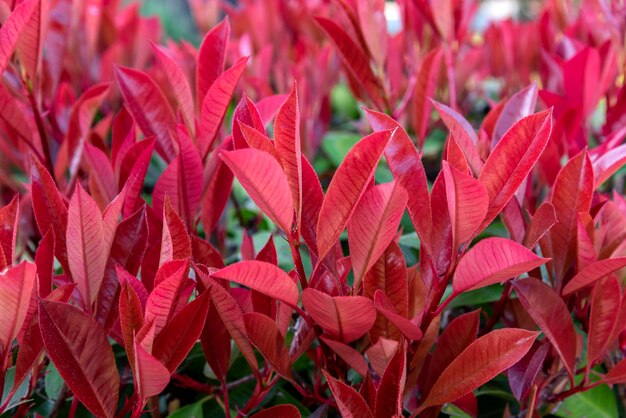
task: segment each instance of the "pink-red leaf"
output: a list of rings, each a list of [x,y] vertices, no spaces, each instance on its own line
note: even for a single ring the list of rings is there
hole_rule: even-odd
[[[562,291],[563,296],[567,296],[594,283],[598,280],[623,268],[626,267],[626,257],[621,257],[615,258],[601,260],[594,262],[577,273],[565,286]]]
[[[327,345],[342,359],[359,374],[364,377],[368,374],[368,366],[362,354],[355,349],[348,345],[322,336],[318,338]]]
[[[607,348],[612,342],[611,340],[617,326],[624,328],[624,324],[617,324],[622,303],[621,290],[620,284],[615,275],[610,275],[596,284],[591,295],[591,307],[589,317],[588,348],[587,349],[587,366],[589,369],[604,355]]]
[[[498,143],[485,163],[479,178],[487,190],[490,201],[488,212],[482,226],[487,226],[495,218],[508,202],[529,174],[541,155],[548,142],[552,127],[552,111],[548,110],[528,116],[515,123],[506,133]]]
[[[28,262],[22,262],[17,266],[3,271],[0,275],[0,362],[3,362],[8,354],[13,341],[17,336],[26,321],[32,294],[35,288],[36,272],[36,266]]]
[[[96,416],[113,417],[117,407],[119,392],[119,378],[114,356],[106,335],[100,326],[93,318],[74,307],[64,303],[42,300],[39,304],[39,316],[42,336],[48,355],[54,363],[62,377],[77,398]]]
[[[516,242],[503,238],[494,237],[485,239],[479,242],[464,255],[459,262],[453,280],[453,288],[455,295],[470,290],[474,290],[492,284],[502,282],[540,266],[548,260],[541,258]]]
[[[330,337],[347,343],[357,339],[370,330],[376,318],[376,313],[372,301],[364,297],[358,296],[339,296],[333,297],[312,288],[308,288],[303,291],[302,298],[302,302],[305,309],[318,324],[327,332]]]
[[[266,360],[276,372],[286,379],[292,379],[291,367],[291,363],[288,350],[284,343],[284,339],[274,321],[265,315],[254,312],[244,314],[244,321],[249,338]]]
[[[442,405],[456,400],[471,392],[490,380],[516,363],[529,351],[538,333],[520,329],[507,328],[490,332],[472,343],[457,357],[449,365],[438,378],[428,396],[418,410],[420,411],[430,406]]]
[[[364,276],[384,252],[396,233],[408,200],[408,193],[397,182],[393,182],[380,185],[370,188],[359,201],[348,224],[348,240],[351,252],[351,258],[354,275],[354,288],[358,289],[361,281]]]
[[[511,126],[522,118],[531,114],[535,109],[537,98],[537,88],[535,84],[533,84],[516,93],[507,100],[501,111],[494,127],[492,142],[493,145],[497,144]]]
[[[198,108],[200,108],[209,89],[223,72],[224,68],[228,42],[230,34],[230,24],[228,18],[226,18],[216,25],[206,34],[198,51],[196,70],[196,92]]]
[[[229,152],[222,151],[221,157],[235,175],[252,199],[263,212],[286,233],[290,235],[294,212],[289,185],[288,181],[280,165],[273,156],[265,152],[253,149],[243,149]]]
[[[26,25],[40,6],[40,0],[27,0],[20,3],[3,23],[0,29],[0,74],[3,73],[22,34]]]
[[[576,335],[573,323],[568,309],[561,297],[550,287],[539,280],[534,278],[527,278],[512,282],[520,301],[528,313],[543,332],[554,347],[563,361],[566,369],[572,380],[575,371],[576,349]]]
[[[170,378],[170,373],[166,367],[158,360],[144,349],[135,339],[134,344],[135,357],[134,368],[135,384],[141,400],[157,395],[163,391],[169,382]]]
[[[375,418],[364,399],[356,390],[334,378],[327,372],[323,370],[324,375],[328,383],[342,417],[347,418]]]
[[[0,208],[0,271],[12,266],[13,262],[15,246],[17,234],[17,223],[19,219],[19,201],[18,196],[15,196],[8,205]]]
[[[320,258],[324,257],[331,249],[341,234],[374,175],[375,169],[386,145],[396,131],[380,131],[365,137],[358,142],[346,155],[342,163],[338,168],[333,177],[329,186],[321,208],[317,229],[317,244]]]

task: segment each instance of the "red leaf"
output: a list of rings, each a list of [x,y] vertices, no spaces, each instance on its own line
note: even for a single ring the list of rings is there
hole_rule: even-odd
[[[376,167],[385,147],[395,131],[380,131],[365,137],[352,147],[335,173],[327,190],[320,212],[317,228],[317,243],[320,259],[324,257],[334,245],[344,229],[373,176]]]
[[[326,371],[322,370],[327,381],[342,417],[347,418],[373,418],[373,415],[364,399],[356,390],[334,378]]]
[[[230,68],[219,76],[211,86],[203,100],[200,113],[200,118],[198,132],[198,142],[201,156],[204,161],[211,148],[220,128],[227,109],[235,89],[246,67],[249,58],[245,57],[240,59]]]
[[[288,181],[279,163],[269,153],[253,149],[243,149],[229,152],[221,151],[221,157],[235,175],[252,199],[263,212],[287,234],[290,234],[294,213]]]
[[[548,142],[552,126],[552,111],[548,110],[523,118],[512,126],[501,139],[493,150],[486,162],[480,174],[479,180],[483,183],[489,194],[490,204],[487,215],[481,227],[487,226],[505,206],[529,174],[541,155]]]
[[[298,287],[287,273],[275,266],[267,262],[250,260],[233,264],[211,274],[212,277],[232,281],[240,284],[294,307],[298,305],[299,295]]]
[[[86,311],[90,313],[99,291],[104,277],[104,272],[108,255],[108,249],[104,244],[103,222],[101,212],[94,200],[84,190],[78,182],[68,210],[68,222],[66,235],[68,260],[72,279],[77,285],[77,289],[81,295]]]
[[[191,256],[192,251],[191,242],[189,235],[182,220],[174,210],[170,206],[169,201],[166,196],[165,206],[163,210],[163,226],[161,242],[161,252],[159,260],[159,265],[163,265],[167,261],[186,259]]]
[[[232,121],[232,132],[234,148],[238,149],[247,147],[239,125],[246,125],[265,137],[267,136],[264,125],[258,110],[254,103],[250,100],[245,93],[234,111]]]
[[[207,288],[210,294],[211,300],[217,311],[221,320],[255,374],[258,374],[258,364],[255,355],[248,339],[243,318],[243,313],[240,306],[227,289],[223,287],[214,280],[200,272],[196,270],[199,275],[202,282]]]
[[[134,350],[136,354],[134,365],[135,384],[139,395],[138,398],[143,400],[161,393],[165,388],[169,382],[170,378],[170,373],[166,367],[158,360],[149,353],[135,340],[134,343]]]
[[[281,334],[274,321],[268,317],[259,313],[254,312],[244,314],[244,320],[247,332],[250,339],[272,368],[274,368],[278,374],[288,380],[292,380],[291,363],[288,350],[284,343],[284,338]]]
[[[27,24],[30,20],[35,12],[40,8],[40,0],[27,0],[20,3],[3,23],[0,29],[0,74],[4,73],[14,50]]]
[[[210,234],[216,227],[222,214],[230,196],[233,180],[233,174],[217,152],[208,159],[206,172],[211,173],[210,179],[203,196],[201,206],[201,219],[206,234]],[[232,141],[228,138],[219,148],[225,150],[232,149]]]
[[[292,199],[292,204],[295,211],[295,218],[296,228],[300,229],[302,205],[302,158],[300,132],[300,114],[298,106],[298,98],[296,84],[293,88],[283,105],[279,108],[274,125],[274,144],[287,178],[290,187]]]
[[[152,48],[157,59],[158,64],[165,75],[167,79],[172,92],[177,102],[187,128],[192,135],[195,131],[194,104],[192,93],[186,75],[181,67],[165,48],[152,43]]]
[[[492,147],[496,145],[508,130],[517,122],[521,119],[532,114],[535,108],[537,99],[537,86],[534,84],[531,85],[517,92],[506,101],[501,111],[494,127],[492,142]]]
[[[516,242],[503,238],[494,237],[485,239],[479,242],[464,255],[459,262],[453,280],[453,290],[456,295],[466,291],[473,290],[492,284],[502,282],[540,266],[548,260],[541,258]]]
[[[160,334],[155,338],[153,352],[154,357],[164,364],[171,374],[174,372],[187,356],[199,338],[203,328],[208,311],[210,299],[208,292],[205,292],[181,309],[179,313],[170,320],[165,326]]]
[[[322,17],[315,17],[316,21],[329,36],[337,49],[349,74],[361,84],[365,92],[373,102],[377,109],[383,110],[385,105],[384,100],[381,95],[381,87],[378,80],[371,69],[369,59],[367,55],[359,45],[353,41],[351,37],[333,20]]]
[[[370,188],[360,199],[348,224],[348,237],[351,253],[351,258],[354,275],[353,289],[358,289],[362,278],[380,257],[395,236],[408,200],[407,192],[394,181],[393,182],[380,185]]]
[[[282,405],[278,405],[268,408],[261,410],[250,417],[255,418],[277,418],[275,417],[284,418],[301,418],[301,415],[299,411],[295,406],[288,404],[284,404]]]
[[[359,374],[364,377],[368,374],[368,366],[361,353],[348,345],[337,341],[332,340],[323,336],[318,337],[327,345],[342,359]]]
[[[156,150],[168,163],[176,156],[177,147],[173,138],[176,127],[176,120],[171,108],[164,94],[152,78],[143,72],[129,68],[115,67],[115,74],[117,82],[127,107],[134,119],[141,129],[145,136],[156,136]]]
[[[388,297],[380,290],[376,290],[374,297],[374,305],[377,311],[380,313],[402,332],[403,335],[410,341],[420,340],[422,336],[422,332],[417,325],[398,313]]]
[[[9,204],[1,208],[0,209],[0,271],[10,267],[13,265],[14,253],[17,235],[17,226],[19,218],[19,197],[16,195]]]
[[[129,167],[127,176],[123,172],[119,176],[119,180],[125,182],[126,196],[123,209],[123,217],[127,218],[130,216],[144,204],[141,194],[145,177],[149,166],[155,143],[155,139],[151,138],[139,142],[130,149],[124,157],[122,164],[122,169]]]
[[[569,310],[561,298],[552,288],[535,278],[527,278],[512,282],[520,301],[528,313],[543,332],[556,350],[563,361],[566,368],[572,380],[575,371],[576,351],[576,334]]]
[[[529,351],[538,333],[520,329],[506,328],[493,331],[479,338],[468,346],[459,356],[454,359],[438,378],[428,396],[419,408],[418,412],[428,407],[455,401],[479,387],[516,363]]]
[[[155,280],[156,287],[153,289],[148,298],[145,311],[144,324],[147,325],[154,321],[155,331],[155,335],[159,335],[171,318],[176,315],[177,308],[180,304],[180,297],[186,285],[187,273],[188,267],[186,261],[176,260],[165,264],[159,269],[159,273],[171,270],[171,274],[160,281],[159,283]]]
[[[198,108],[200,108],[209,89],[223,72],[224,68],[228,42],[230,35],[230,24],[227,16],[206,34],[198,51],[196,69],[196,92]]]
[[[558,223],[549,231],[552,242],[552,254],[555,274],[561,286],[560,280],[573,261],[575,254],[577,221],[579,212],[589,212],[591,205],[594,185],[593,170],[587,151],[583,150],[566,164],[560,171],[555,181],[550,200],[555,209]]]
[[[409,214],[423,244],[429,247],[432,219],[428,184],[421,158],[407,134],[398,123],[385,114],[365,109],[368,119],[374,131],[399,128],[390,140],[385,152],[385,156],[395,179],[408,193],[409,197],[407,207]]]
[[[302,302],[305,309],[318,324],[328,333],[330,337],[348,343],[357,339],[370,330],[376,318],[376,313],[372,301],[364,297],[358,296],[341,296],[333,297],[311,288],[306,288],[302,294]]]
[[[16,48],[16,52],[30,80],[33,81],[37,79],[38,71],[41,62],[44,40],[44,33],[47,23],[47,4],[40,0],[35,2],[36,4],[35,8],[27,23],[19,34],[19,40]]]
[[[443,104],[433,101],[435,107],[439,113],[442,120],[449,130],[451,135],[463,152],[467,161],[471,168],[474,175],[479,175],[482,171],[484,164],[480,156],[478,149],[478,139],[473,128],[465,118],[454,110]]]
[[[509,383],[513,394],[519,402],[527,397],[530,389],[538,373],[541,369],[544,361],[550,349],[550,345],[546,343],[538,345],[537,342],[530,351],[516,364],[511,367],[508,372]]]
[[[131,277],[128,281],[125,278],[121,286],[121,290],[119,298],[119,322],[122,333],[124,345],[130,365],[134,368],[136,367],[135,354],[135,347],[134,336],[139,333],[143,325],[143,318],[144,316],[142,304],[137,294],[129,282],[129,280],[137,280]],[[124,277],[128,273],[118,267],[117,272],[118,277]]]
[[[600,260],[593,263],[578,272],[565,286],[562,291],[563,296],[567,296],[594,283],[598,280],[623,268],[626,267],[626,257],[618,257],[620,258],[615,258]]]
[[[615,275],[610,275],[596,284],[591,295],[591,307],[589,317],[588,346],[587,351],[587,368],[590,369],[597,361],[601,359],[609,345],[618,326],[623,328],[624,324],[618,324],[619,315],[622,303],[622,293],[620,284]]]
[[[55,182],[51,175],[44,166],[40,164],[37,160],[33,159],[33,163],[31,167],[30,179],[33,210],[39,231],[43,236],[49,229],[53,229],[55,240],[55,255],[65,270],[69,271],[65,239],[67,226],[68,214],[67,204],[59,192]]]
[[[237,120],[237,126],[248,147],[264,151],[272,155],[277,161],[281,162],[281,159],[275,147],[275,142],[273,142],[263,133]],[[244,148],[243,146],[238,148]]]
[[[626,359],[623,359],[610,369],[608,373],[603,377],[602,381],[607,384],[621,384],[626,383]]]
[[[113,200],[117,193],[117,186],[113,170],[108,157],[102,150],[86,142],[85,147],[85,165],[89,174],[89,181],[91,194],[97,202],[99,207],[103,209]]]
[[[413,126],[419,140],[420,149],[423,147],[431,115],[432,102],[428,98],[434,96],[437,85],[442,58],[442,52],[440,48],[435,48],[427,54],[420,66],[413,96],[413,109],[414,113],[413,120]]]
[[[119,378],[114,355],[105,333],[93,318],[74,307],[64,303],[42,300],[39,304],[39,314],[42,336],[48,355],[54,363],[62,377],[77,398],[96,416],[114,417],[117,408],[119,393]]]
[[[402,343],[390,361],[381,377],[380,383],[378,387],[376,399],[375,414],[375,418],[399,417],[403,415],[403,392],[406,379],[406,352]]]
[[[186,225],[191,229],[195,224],[195,220],[200,204],[203,188],[203,167],[200,155],[186,132],[179,128],[178,133],[179,154],[162,173],[155,185],[153,199],[153,207],[159,214],[162,210],[165,199],[168,195],[171,202],[181,216]]]
[[[606,152],[593,161],[593,168],[595,181],[594,184],[594,189],[598,188],[601,185],[626,164],[626,144],[623,144]]]
[[[554,206],[549,202],[544,202],[536,211],[531,219],[526,231],[523,243],[527,248],[531,249],[535,247],[539,241],[557,222]]]
[[[0,275],[0,361],[3,366],[5,364],[5,360],[10,354],[13,341],[17,336],[26,321],[32,294],[35,287],[36,275],[36,266],[28,262],[22,262],[17,266],[3,271]]]
[[[489,198],[486,190],[483,186],[481,182],[472,177],[461,172],[447,163],[443,161],[443,170],[446,187],[446,193],[448,210],[452,227],[453,245],[453,253],[458,249],[459,245],[470,239],[480,231],[476,229],[480,226],[487,212],[489,202]]]
[[[215,375],[221,383],[225,382],[230,363],[231,353],[231,338],[227,328],[220,317],[219,310],[212,301],[209,307],[205,324],[200,337],[203,352],[208,363]]]
[[[39,242],[35,256],[35,263],[37,267],[38,283],[39,284],[38,291],[39,289],[38,295],[44,299],[54,289],[52,284],[54,269],[54,232],[49,229]]]

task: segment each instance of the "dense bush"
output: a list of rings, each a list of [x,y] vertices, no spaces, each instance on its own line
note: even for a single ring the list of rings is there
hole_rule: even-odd
[[[0,412],[17,416],[171,416],[345,417],[458,416],[623,416],[626,378],[626,202],[623,198],[626,125],[626,9],[620,0],[549,1],[527,21],[498,21],[479,34],[471,26],[477,4],[467,0],[398,0],[402,28],[388,34],[381,0],[241,0],[235,5],[215,0],[189,1],[202,44],[164,42],[158,19],[142,17],[137,4],[117,1],[1,0],[0,5],[0,347]]]

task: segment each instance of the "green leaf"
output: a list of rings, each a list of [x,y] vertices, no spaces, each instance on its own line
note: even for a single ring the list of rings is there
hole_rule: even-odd
[[[203,418],[203,404],[211,397],[206,397],[195,403],[185,406],[175,411],[168,416],[171,418]]]
[[[46,372],[44,380],[44,385],[46,394],[50,400],[54,401],[58,399],[60,393],[63,387],[64,382],[57,369],[51,361],[46,368]]]
[[[606,385],[602,385],[590,390],[576,394],[565,399],[557,411],[556,415],[562,417],[608,418],[618,418],[617,403],[614,392]]]
[[[28,394],[30,378],[30,374],[24,380],[8,403],[6,407],[5,412],[17,406],[22,403],[28,402],[28,399],[23,400]],[[5,377],[4,388],[3,386],[2,396],[0,400],[0,405],[4,404],[13,388],[15,377],[15,367],[11,367],[6,370]]]
[[[322,141],[322,148],[324,152],[333,165],[336,167],[340,165],[348,151],[361,139],[361,136],[357,133],[337,131],[329,131],[324,137]]]

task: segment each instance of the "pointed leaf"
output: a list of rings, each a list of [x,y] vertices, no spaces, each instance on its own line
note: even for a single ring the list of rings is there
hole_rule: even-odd
[[[403,415],[403,393],[406,380],[406,355],[404,345],[401,344],[387,366],[381,378],[376,397],[375,417],[379,418],[394,417],[398,417]]]
[[[253,312],[244,314],[244,321],[249,338],[266,360],[277,373],[286,379],[292,380],[291,363],[288,350],[284,342],[284,338],[281,334],[274,321],[268,317],[259,313]]]
[[[374,417],[363,397],[355,390],[351,387],[334,378],[327,372],[323,369],[324,376],[325,376],[342,417],[347,418],[374,418]]]
[[[54,363],[64,380],[77,398],[96,416],[113,417],[117,407],[119,392],[119,378],[113,352],[104,332],[93,318],[74,307],[64,303],[42,300],[39,304],[39,314],[42,336],[48,355]]]
[[[385,147],[395,131],[380,131],[365,137],[358,142],[347,154],[333,177],[329,186],[321,208],[317,229],[317,244],[320,258],[324,257],[334,245],[344,229],[373,176],[376,167]]]
[[[589,317],[588,348],[587,351],[587,367],[590,368],[594,365],[596,361],[601,359],[610,344],[616,327],[622,327],[623,329],[624,324],[617,324],[622,303],[620,284],[615,275],[611,275],[600,281],[595,285],[591,297],[591,307]]]
[[[542,237],[555,225],[557,221],[554,206],[549,202],[544,202],[537,210],[534,214],[526,230],[523,245],[530,249],[534,248]]]
[[[530,115],[535,109],[537,98],[537,86],[534,84],[531,85],[519,91],[509,98],[504,105],[495,124],[493,133],[492,146],[496,145],[511,126],[522,118]]]
[[[169,382],[170,378],[170,373],[166,367],[158,360],[149,353],[135,340],[134,345],[134,350],[136,354],[134,366],[136,385],[140,399],[145,399],[160,394],[165,388]]]
[[[364,276],[384,252],[396,233],[408,200],[408,193],[394,181],[393,182],[380,185],[371,188],[363,195],[356,208],[348,225],[348,237],[351,253],[351,258],[354,275],[354,288],[358,289],[361,281]]]
[[[333,297],[311,288],[306,288],[302,294],[302,302],[305,309],[318,324],[328,333],[330,337],[347,343],[357,339],[370,330],[376,318],[376,313],[372,301],[366,298],[359,296],[341,296]]]
[[[227,152],[222,150],[221,157],[235,175],[252,199],[263,212],[287,234],[290,235],[293,218],[293,208],[289,184],[280,164],[269,153],[253,149],[244,149]]]
[[[0,209],[0,271],[10,267],[13,265],[14,253],[17,235],[17,225],[19,218],[19,197],[16,195],[9,204],[1,208]]]
[[[492,284],[502,282],[540,266],[548,260],[541,258],[516,242],[503,238],[494,237],[482,240],[469,250],[461,259],[458,264],[453,280],[453,288],[455,295],[466,291],[473,290]]]
[[[545,359],[550,349],[550,345],[546,343],[539,345],[536,342],[532,349],[516,364],[511,367],[508,372],[509,383],[511,387],[512,392],[516,398],[521,401],[527,397],[535,378],[542,367]]]
[[[219,76],[224,72],[224,68],[228,42],[230,35],[230,23],[227,17],[211,29],[205,36],[198,50],[196,70],[196,91],[198,108],[200,108],[207,93]]]
[[[14,267],[3,271],[0,275],[0,361],[7,357],[14,339],[15,339],[26,321],[32,294],[35,286],[36,276],[36,265],[25,261]]]
[[[562,299],[552,288],[535,278],[527,278],[512,282],[520,301],[528,313],[543,332],[556,350],[563,361],[566,368],[572,380],[575,371],[576,351],[576,335],[573,323],[568,309]]]
[[[368,366],[362,354],[348,345],[328,338],[320,335],[319,339],[327,345],[342,359],[359,374],[364,377],[368,374]]]
[[[562,291],[563,296],[567,296],[594,283],[604,277],[626,267],[626,257],[618,257],[620,258],[615,258],[600,260],[593,263],[578,272],[565,286]]]
[[[27,0],[20,3],[3,23],[0,29],[0,74],[4,73],[14,50],[26,26],[39,7],[40,0]]]

